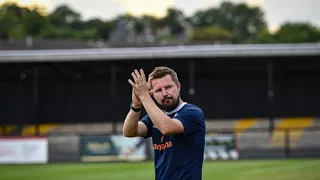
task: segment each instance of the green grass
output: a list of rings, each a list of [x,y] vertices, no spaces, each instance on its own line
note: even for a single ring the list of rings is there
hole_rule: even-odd
[[[0,179],[7,180],[128,180],[150,180],[154,179],[153,163],[149,162],[145,162],[141,163],[100,163],[58,164],[36,165],[0,165]],[[316,180],[320,179],[320,159],[292,159],[290,160],[250,160],[228,161],[206,162],[204,163],[203,174],[203,180],[269,180]]]

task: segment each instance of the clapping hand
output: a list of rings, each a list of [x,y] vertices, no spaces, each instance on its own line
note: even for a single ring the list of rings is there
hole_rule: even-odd
[[[133,89],[133,93],[140,99],[144,98],[146,96],[150,96],[151,91],[149,93],[150,87],[147,81],[146,81],[146,77],[144,72],[141,68],[140,71],[140,73],[138,70],[134,70],[131,74],[133,78],[134,82],[130,79],[128,79],[128,81],[132,87]],[[150,81],[150,77],[149,79],[148,81]]]

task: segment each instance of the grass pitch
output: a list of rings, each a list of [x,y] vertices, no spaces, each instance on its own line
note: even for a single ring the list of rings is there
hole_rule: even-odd
[[[136,163],[89,163],[67,164],[26,165],[0,165],[0,179],[5,180],[129,180],[150,180],[154,179],[153,162],[138,162]],[[320,159],[291,159],[289,160],[250,160],[228,161],[205,162],[203,170],[203,180],[275,180],[320,180]]]

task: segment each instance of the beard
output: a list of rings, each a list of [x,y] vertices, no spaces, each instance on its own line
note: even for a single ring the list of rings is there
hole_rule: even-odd
[[[173,97],[165,97],[162,101],[162,105],[161,103],[160,107],[167,112],[174,110],[177,106],[178,107],[180,99],[180,96],[178,95],[177,99],[173,99]],[[169,104],[165,104],[166,99],[167,100],[171,100],[172,102]]]

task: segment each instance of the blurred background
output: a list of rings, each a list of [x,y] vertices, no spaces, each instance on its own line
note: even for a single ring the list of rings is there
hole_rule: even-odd
[[[155,66],[168,66],[176,71],[182,84],[181,96],[184,101],[198,105],[204,110],[207,130],[205,152],[204,179],[302,179],[319,179],[320,174],[316,169],[320,169],[320,118],[320,43],[320,1],[312,0],[299,1],[295,0],[236,0],[230,1],[214,0],[94,0],[90,1],[76,0],[34,0],[8,1],[0,0],[0,172],[5,179],[32,179],[36,178],[51,179],[126,179],[128,175],[133,179],[153,179],[153,145],[151,141],[140,138],[127,138],[122,136],[122,126],[131,102],[131,87],[127,80],[134,69],[143,68],[149,74]],[[38,164],[33,166],[15,166],[11,164]],[[19,167],[22,173],[12,173]],[[129,162],[140,163],[138,168]],[[217,165],[221,161],[227,163]]]

